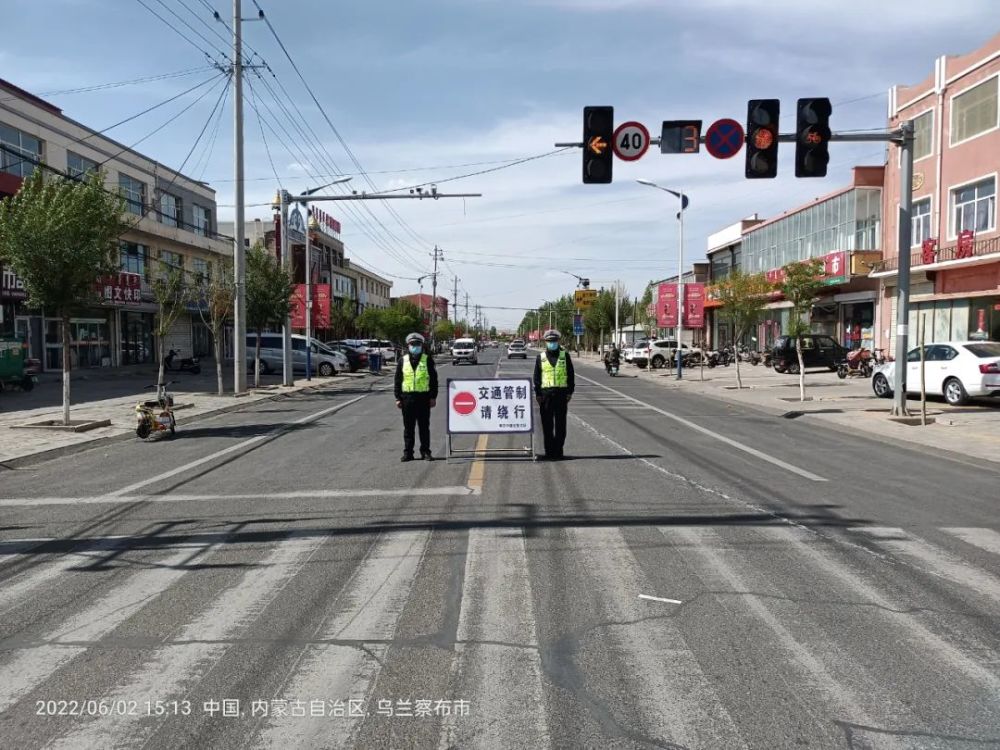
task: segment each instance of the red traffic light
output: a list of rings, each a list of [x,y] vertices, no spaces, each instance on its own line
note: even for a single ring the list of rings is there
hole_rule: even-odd
[[[775,133],[769,128],[760,128],[753,133],[753,146],[758,149],[770,149],[775,142]]]
[[[815,130],[809,129],[804,136],[804,141],[809,144],[814,145],[822,144],[825,140],[822,134]]]

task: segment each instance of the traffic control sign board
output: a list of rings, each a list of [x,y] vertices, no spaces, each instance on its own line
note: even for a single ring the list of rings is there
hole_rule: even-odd
[[[616,156],[625,161],[634,161],[640,159],[648,150],[650,143],[650,136],[647,128],[641,123],[634,121],[628,121],[618,126],[614,132],[612,142],[613,150]]]
[[[448,400],[448,434],[513,433],[533,433],[532,382],[529,378],[485,378],[481,379],[449,379],[447,384]]]
[[[740,123],[733,119],[725,118],[716,121],[711,124],[705,134],[705,142],[706,150],[714,157],[720,159],[728,159],[739,153],[745,141],[744,129]]]
[[[596,302],[598,295],[598,291],[593,289],[577,289],[575,292],[574,297],[575,307],[582,309],[588,309]]]

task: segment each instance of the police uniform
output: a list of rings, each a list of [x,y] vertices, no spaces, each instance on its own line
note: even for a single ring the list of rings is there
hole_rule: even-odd
[[[572,361],[567,351],[560,347],[553,351],[548,349],[547,343],[551,341],[559,342],[560,336],[559,331],[550,330],[545,333],[546,349],[536,359],[533,380],[540,413],[544,442],[545,458],[558,461],[564,457],[563,451],[566,435],[566,425],[568,405],[575,388],[575,376]]]
[[[414,459],[415,427],[419,429],[420,449],[421,459],[432,460],[430,444],[430,410],[434,406],[438,393],[438,377],[434,361],[431,355],[423,351],[424,339],[422,335],[414,333],[406,337],[407,348],[399,358],[396,369],[394,391],[397,406],[402,410],[404,429],[404,449],[401,461],[409,461]],[[416,354],[409,352],[409,346],[419,344],[422,350]]]

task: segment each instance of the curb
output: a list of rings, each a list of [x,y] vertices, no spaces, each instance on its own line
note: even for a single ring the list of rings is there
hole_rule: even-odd
[[[135,438],[134,430],[130,429],[119,434],[109,435],[92,440],[58,447],[19,456],[0,462],[0,470],[11,470],[46,462],[50,460],[78,453]],[[304,392],[313,391],[332,386],[331,390],[339,390],[336,383],[323,382],[312,385],[302,386],[293,391],[277,393],[249,401],[241,401],[234,398],[235,403],[176,420],[178,425],[192,423],[224,414],[243,410],[261,403],[280,400]],[[338,382],[351,383],[347,380]]]

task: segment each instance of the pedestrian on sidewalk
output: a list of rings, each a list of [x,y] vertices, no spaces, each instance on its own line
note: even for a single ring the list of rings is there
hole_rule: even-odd
[[[411,333],[406,338],[407,352],[398,358],[395,376],[394,390],[396,406],[402,410],[404,430],[404,449],[401,462],[414,461],[415,427],[419,428],[420,455],[423,460],[432,460],[430,433],[430,410],[435,406],[439,388],[437,370],[432,356],[424,351],[425,339],[420,333]]]
[[[572,361],[568,353],[560,345],[561,334],[556,330],[549,330],[544,333],[545,350],[536,357],[533,380],[540,413],[544,442],[545,455],[539,457],[548,460],[563,460],[564,450],[568,404],[572,397],[575,387],[575,376]]]

